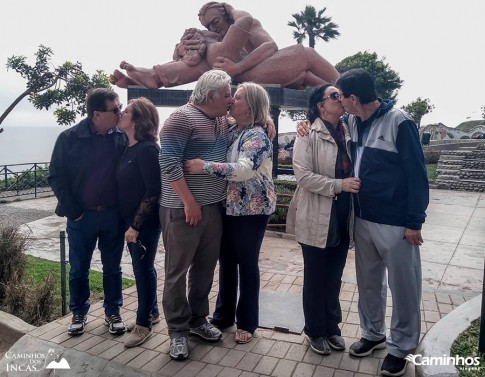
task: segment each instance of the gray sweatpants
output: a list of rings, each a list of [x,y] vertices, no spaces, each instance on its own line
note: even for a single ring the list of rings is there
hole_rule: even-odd
[[[208,321],[206,318],[209,313],[209,295],[212,285],[215,267],[219,257],[222,231],[221,204],[218,203],[202,206],[202,220],[195,226],[186,223],[184,209],[177,209],[161,207],[159,213],[162,226],[162,234],[165,251],[165,280],[162,303],[170,337],[181,336],[188,336],[190,328],[199,326]],[[187,272],[188,274],[188,298],[187,295]]]
[[[368,340],[375,341],[383,338],[386,333],[385,315],[386,311],[387,283],[392,293],[393,306],[391,321],[390,336],[387,340],[387,348],[389,353],[397,357],[403,358],[414,351],[419,341],[421,324],[420,311],[422,280],[419,247],[410,245],[403,237],[405,228],[401,227],[370,222],[356,217],[354,242],[356,250],[355,254],[357,279],[359,294],[359,312],[362,337]],[[386,282],[386,268],[389,277]]]

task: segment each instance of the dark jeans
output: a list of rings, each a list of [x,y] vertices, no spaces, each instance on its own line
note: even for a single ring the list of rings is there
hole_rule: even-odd
[[[77,221],[67,219],[67,230],[69,246],[69,262],[71,266],[69,279],[70,293],[70,309],[74,315],[82,315],[87,313],[90,306],[89,299],[90,295],[89,278],[89,271],[94,250],[97,244],[100,251],[103,270],[104,306],[106,315],[119,314],[123,302],[122,291],[122,284],[121,261],[124,243],[122,220],[117,209],[114,207],[102,212],[86,210],[82,219]]]
[[[221,245],[219,277],[219,292],[212,321],[216,326],[227,327],[233,324],[236,318],[238,328],[252,333],[257,329],[259,322],[259,297],[260,279],[258,262],[260,250],[269,216],[265,215],[237,216],[231,216],[223,215],[223,233]],[[239,276],[239,300],[237,299],[238,283]]]
[[[328,337],[334,335],[341,335],[339,324],[342,320],[341,305],[340,307],[339,296],[341,285],[341,279],[345,265],[349,246],[349,237],[346,231],[341,234],[340,244],[335,247],[328,247],[324,249],[303,244],[301,244],[304,260],[303,306],[305,321],[305,333],[312,338],[323,337]]]
[[[131,256],[136,283],[138,298],[138,306],[137,311],[136,324],[145,327],[152,328],[152,316],[159,315],[157,299],[157,275],[154,262],[158,247],[158,244],[161,232],[161,227],[158,218],[145,223],[138,236],[139,243],[128,243],[128,247]],[[125,224],[125,230],[129,228],[131,222]],[[144,245],[145,251],[140,245]]]

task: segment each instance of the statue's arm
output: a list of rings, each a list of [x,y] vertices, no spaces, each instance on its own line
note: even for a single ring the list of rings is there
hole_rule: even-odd
[[[274,54],[278,50],[278,46],[271,37],[262,27],[259,21],[255,19],[246,12],[237,11],[246,15],[237,19],[230,29],[228,33],[224,38],[222,42],[223,46],[221,56],[214,65],[214,68],[225,70],[230,76],[236,76],[252,68]],[[239,61],[235,60],[234,47],[237,46],[239,55],[243,47],[246,47],[249,53],[246,57]]]

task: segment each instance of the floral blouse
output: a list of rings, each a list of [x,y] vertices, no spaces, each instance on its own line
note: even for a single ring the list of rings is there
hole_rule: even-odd
[[[227,163],[221,163],[206,161],[203,170],[207,174],[229,180],[226,203],[226,214],[233,216],[260,215],[269,215],[275,211],[276,203],[276,194],[272,178],[272,144],[262,127],[251,125],[238,133],[236,125],[229,129],[229,146],[227,154]]]

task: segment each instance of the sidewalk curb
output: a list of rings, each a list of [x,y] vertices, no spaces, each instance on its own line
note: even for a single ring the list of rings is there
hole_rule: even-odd
[[[471,325],[471,322],[480,317],[481,311],[481,301],[482,295],[478,294],[477,296],[461,305],[437,322],[426,334],[416,349],[415,354],[424,357],[433,357],[450,356],[450,350],[453,343],[459,335]],[[416,365],[416,375],[422,377],[458,377],[459,373],[453,365]]]
[[[0,311],[0,327],[2,330],[2,337],[4,337],[17,340],[27,333],[37,328],[36,327],[25,322],[19,318],[12,315],[6,312]]]

